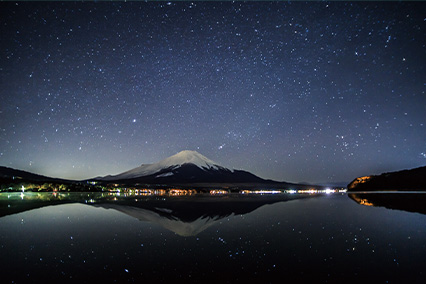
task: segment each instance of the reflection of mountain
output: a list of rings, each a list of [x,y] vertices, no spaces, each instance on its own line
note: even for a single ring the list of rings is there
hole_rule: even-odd
[[[0,217],[28,211],[48,206],[52,206],[70,203],[79,203],[88,204],[107,209],[113,209],[143,221],[151,222],[159,225],[182,236],[192,236],[196,235],[222,219],[232,215],[247,214],[265,205],[270,204],[304,198],[314,197],[311,195],[290,195],[286,194],[268,195],[249,195],[233,194],[220,196],[202,195],[178,197],[161,197],[155,196],[143,197],[139,196],[125,197],[114,195],[98,193],[69,193],[65,194],[47,193],[27,193],[23,194],[15,193],[9,193],[5,194],[0,194]]]
[[[241,196],[204,197],[172,199],[166,201],[160,200],[150,200],[147,202],[125,200],[114,202],[93,204],[95,206],[110,209],[114,209],[128,215],[143,221],[151,222],[159,225],[182,236],[195,236],[222,219],[232,215],[247,214],[265,205],[279,202],[283,202],[301,198],[306,198],[310,195],[302,195],[256,196],[247,197]]]
[[[112,200],[118,196],[110,193],[94,192],[70,192],[66,193],[62,192],[20,192],[22,193],[14,192],[10,192],[8,193],[0,193],[0,217],[19,213],[43,207],[50,206],[72,203],[89,203],[101,201]]]
[[[45,192],[39,193],[28,192],[22,193],[13,192],[9,193],[0,193],[0,217],[19,213],[44,207],[76,202],[76,200],[83,201],[87,198],[87,194],[79,193],[49,193]]]
[[[113,209],[138,219],[141,221],[145,221],[157,224],[181,236],[194,236],[203,231],[222,218],[217,217],[213,218],[209,217],[200,217],[193,221],[185,222],[172,215],[172,212],[169,212],[169,210],[164,208],[157,208],[154,210],[149,210],[137,207],[123,205],[113,204],[108,204],[96,205],[106,209]]]
[[[358,203],[362,205],[384,207],[389,209],[404,210],[402,211],[414,212],[422,214],[426,214],[426,194],[406,193],[355,193],[351,194],[348,194],[349,197]]]

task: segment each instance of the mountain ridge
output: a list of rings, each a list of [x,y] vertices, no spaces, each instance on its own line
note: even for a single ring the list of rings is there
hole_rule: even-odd
[[[103,183],[113,183],[131,185],[141,184],[150,185],[162,185],[183,187],[210,188],[216,187],[229,188],[241,188],[241,187],[253,189],[258,188],[297,188],[301,189],[316,188],[326,188],[323,186],[290,183],[283,181],[276,181],[262,178],[254,174],[244,170],[227,168],[215,162],[195,151],[185,150],[178,153],[153,164],[143,164],[140,166],[116,175],[110,175],[102,177],[97,177],[91,180]]]
[[[55,178],[42,175],[33,173],[26,171],[12,168],[3,166],[0,166],[0,179],[25,180],[33,181],[56,182],[71,182],[73,181],[69,180],[59,178]]]
[[[156,163],[150,164],[143,164],[140,166],[121,173],[116,175],[110,175],[103,177],[97,177],[94,179],[105,181],[119,180],[139,178],[145,176],[150,176],[157,173],[164,172],[164,170],[168,169],[170,174],[175,169],[180,167],[186,164],[192,164],[196,166],[201,169],[208,170],[212,169],[219,170],[229,170],[224,167],[219,165],[206,157],[195,151],[187,150],[183,150],[176,154],[162,160]]]
[[[381,191],[385,190],[402,191],[426,191],[426,166],[421,167],[410,169],[392,172],[388,172],[378,175],[374,175],[366,176],[355,178],[352,182],[347,185],[348,191]]]
[[[178,153],[153,164],[145,164],[116,175],[100,176],[83,180],[67,180],[43,176],[19,170],[12,169],[4,167],[0,167],[0,179],[2,179],[2,183],[16,183],[15,178],[22,181],[52,182],[84,185],[89,184],[95,185],[97,183],[105,185],[112,184],[117,184],[129,186],[135,186],[142,185],[150,187],[175,187],[207,189],[211,188],[246,189],[274,189],[279,188],[283,189],[296,188],[300,189],[317,188],[325,188],[324,186],[296,183],[290,183],[283,181],[276,181],[262,178],[254,174],[244,170],[227,168],[211,160],[195,151],[185,150]]]

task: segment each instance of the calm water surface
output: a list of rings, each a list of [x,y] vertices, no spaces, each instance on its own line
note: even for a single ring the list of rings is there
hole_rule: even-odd
[[[426,216],[416,209],[410,210],[410,200],[425,201],[426,194],[409,195],[400,207],[395,207],[395,203],[407,194],[382,198],[380,202],[369,198],[376,196],[338,194],[326,195],[296,195],[250,196],[232,195],[217,197],[205,196],[183,197],[132,197],[111,199],[96,195],[73,194],[60,197],[51,193],[38,194],[32,193],[19,194],[1,193],[0,198],[0,265],[2,272],[2,283],[40,283],[48,280],[59,283],[90,283],[94,282],[115,283],[141,282],[148,283],[174,282],[179,283],[197,282],[208,283],[292,283],[299,282],[332,283],[358,283],[362,282],[387,283],[426,283]],[[382,202],[393,199],[388,205]]]

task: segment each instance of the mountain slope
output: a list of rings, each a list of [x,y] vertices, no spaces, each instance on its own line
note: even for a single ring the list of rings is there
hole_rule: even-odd
[[[360,177],[353,180],[348,186],[348,191],[369,191],[388,190],[411,191],[426,191],[426,166],[408,170],[404,170],[395,172],[384,173],[380,175],[376,175]]]
[[[255,183],[261,183],[266,181],[246,171],[234,170],[232,171],[226,168],[205,170],[204,170],[190,163],[175,167],[166,168],[156,173],[150,175],[127,179],[114,180],[122,183],[126,183],[130,184],[137,183],[161,184],[202,183]]]
[[[209,159],[195,151],[185,150],[158,162],[153,164],[143,164],[138,167],[114,176],[107,176],[102,178],[98,178],[99,180],[108,181],[129,179],[133,179],[141,177],[155,175],[159,175],[163,174],[165,178],[168,172],[171,176],[172,170],[176,169],[186,164],[190,164],[194,165],[200,169],[204,170],[208,170],[215,169],[213,170],[225,169]]]
[[[17,180],[30,181],[51,182],[70,182],[67,180],[56,178],[47,177],[45,176],[36,174],[25,171],[15,169],[2,166],[0,166],[0,179],[5,180]]]
[[[199,183],[269,183],[273,181],[265,180],[255,175],[243,170],[231,170],[218,164],[195,151],[186,150],[153,164],[143,164],[139,167],[130,170],[117,175],[96,178],[96,180],[107,182],[117,182],[131,184],[139,183],[156,184],[176,184]]]

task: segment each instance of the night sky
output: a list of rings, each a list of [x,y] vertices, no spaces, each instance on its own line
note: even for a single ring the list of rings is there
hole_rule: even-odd
[[[294,182],[348,182],[358,176],[426,165],[426,3],[370,2],[354,3],[298,2],[291,3],[277,2],[193,2],[151,3],[130,2],[67,3],[53,2],[45,3],[1,2],[0,10],[0,165],[56,177],[79,179],[122,172],[145,163],[153,163],[186,149],[195,150],[223,166],[247,170],[264,178]]]

